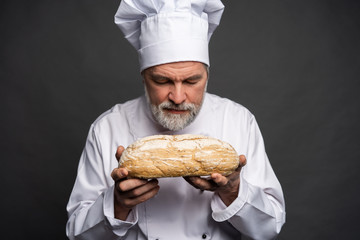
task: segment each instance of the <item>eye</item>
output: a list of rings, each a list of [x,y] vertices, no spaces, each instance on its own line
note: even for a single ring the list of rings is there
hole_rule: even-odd
[[[199,82],[199,80],[186,80],[184,83],[191,85],[193,85]]]
[[[152,82],[154,82],[159,85],[163,85],[168,83],[171,81],[167,78],[156,78],[152,80],[154,81]]]
[[[157,81],[156,84],[161,85],[165,85],[171,83],[169,81],[165,80],[163,81]]]
[[[199,74],[197,74],[192,76],[191,76],[183,81],[185,82],[183,83],[190,85],[194,85],[198,83],[203,79],[203,75]]]

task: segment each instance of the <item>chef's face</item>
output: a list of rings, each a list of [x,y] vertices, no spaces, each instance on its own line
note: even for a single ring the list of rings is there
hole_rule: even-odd
[[[188,125],[193,121],[200,110],[202,104],[208,76],[207,69],[203,63],[190,61],[178,62],[159,65],[144,70],[143,75],[144,79],[146,96],[151,107],[152,112],[156,120],[163,126],[168,129],[176,131],[182,129]]]

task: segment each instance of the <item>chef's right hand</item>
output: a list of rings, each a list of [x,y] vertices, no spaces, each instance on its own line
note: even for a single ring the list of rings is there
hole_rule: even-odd
[[[116,168],[112,171],[111,176],[115,182],[114,197],[114,210],[115,218],[125,221],[132,208],[141,203],[146,201],[151,198],[155,196],[159,190],[158,179],[147,180],[143,179],[133,178],[127,179],[128,171],[124,168]],[[118,162],[125,147],[119,146],[116,153],[116,158]]]

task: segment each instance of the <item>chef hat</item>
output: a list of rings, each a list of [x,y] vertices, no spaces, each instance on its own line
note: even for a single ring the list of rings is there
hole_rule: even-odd
[[[195,61],[202,62],[209,65],[208,43],[212,34],[218,25],[220,21],[224,8],[224,6],[220,0],[122,0],[115,16],[115,22],[124,34],[126,39],[133,45],[138,52],[141,71],[149,67],[170,62],[189,61]]]

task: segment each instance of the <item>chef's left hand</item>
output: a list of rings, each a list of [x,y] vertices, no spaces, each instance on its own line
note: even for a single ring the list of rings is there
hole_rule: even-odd
[[[206,179],[199,177],[184,177],[186,181],[194,187],[198,189],[203,190],[213,191],[218,194],[226,206],[228,206],[237,198],[240,182],[240,172],[242,167],[246,165],[246,157],[243,155],[239,155],[239,167],[231,174],[227,176],[224,176],[218,173],[212,173],[210,177]]]

